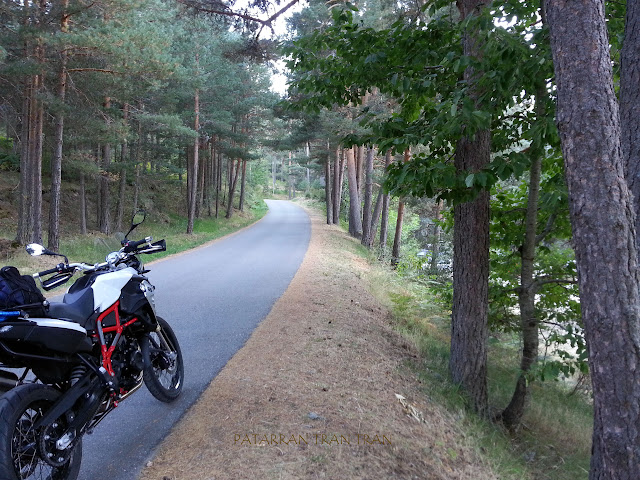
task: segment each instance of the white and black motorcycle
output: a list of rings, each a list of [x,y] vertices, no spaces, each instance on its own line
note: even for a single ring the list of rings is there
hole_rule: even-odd
[[[145,384],[154,397],[163,402],[171,402],[181,394],[184,376],[183,361],[177,338],[168,323],[156,314],[154,291],[137,256],[166,250],[165,240],[153,243],[150,237],[132,242],[126,238],[145,218],[135,218],[123,241],[121,250],[107,255],[106,262],[92,265],[65,261],[54,268],[33,275],[46,291],[65,283],[76,273],[82,274],[69,289],[60,303],[45,302],[34,305],[18,305],[0,312],[0,454],[0,480],[76,480],[80,468],[83,435],[90,432],[121,402]],[[26,247],[31,255],[58,255],[35,243]]]

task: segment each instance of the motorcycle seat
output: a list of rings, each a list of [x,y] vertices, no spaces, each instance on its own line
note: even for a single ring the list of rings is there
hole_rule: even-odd
[[[93,292],[91,288],[87,288],[80,291],[72,293],[67,293],[63,298],[63,302],[53,302],[49,304],[48,316],[59,319],[70,321],[79,324],[87,329],[87,324],[93,314],[94,306]]]

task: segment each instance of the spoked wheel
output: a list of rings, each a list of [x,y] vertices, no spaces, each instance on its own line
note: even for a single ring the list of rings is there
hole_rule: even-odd
[[[60,395],[59,391],[41,384],[29,384],[16,387],[0,397],[0,478],[4,480],[75,480],[79,473],[82,451],[81,440],[68,452],[55,451],[55,443],[45,442],[42,437],[45,428],[37,429],[33,426],[47,411]],[[44,445],[53,445],[53,450],[45,452]],[[52,460],[48,462],[44,460],[44,454]],[[56,424],[55,430],[65,427]]]
[[[151,394],[157,399],[163,402],[171,402],[178,398],[183,386],[184,370],[182,354],[176,336],[167,322],[158,316],[160,329],[143,338],[141,342],[141,348],[144,364],[144,382]]]

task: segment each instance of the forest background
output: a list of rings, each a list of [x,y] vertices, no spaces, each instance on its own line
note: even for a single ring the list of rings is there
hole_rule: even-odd
[[[276,18],[296,3],[258,2],[241,7],[210,0],[165,0],[43,1],[6,1],[0,8],[0,99],[3,251],[10,261],[13,247],[35,240],[58,251],[67,239],[120,231],[132,212],[145,207],[158,222],[193,235],[207,218],[230,217],[278,191],[324,197],[327,223],[346,223],[350,233],[400,271],[431,287],[451,312],[449,374],[473,410],[515,433],[521,430],[533,383],[553,378],[588,383],[595,411],[591,478],[640,478],[639,385],[640,328],[634,198],[640,153],[633,113],[637,97],[636,2],[573,1],[522,2],[517,0],[440,2],[311,2],[289,18],[286,38],[267,37]],[[488,389],[488,349],[491,338],[516,339],[520,354],[510,402],[497,408],[490,399]],[[285,100],[270,90],[270,69],[281,55],[287,62],[290,88]]]

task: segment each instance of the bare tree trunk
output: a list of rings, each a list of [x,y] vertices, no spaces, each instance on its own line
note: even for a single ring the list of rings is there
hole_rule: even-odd
[[[360,199],[358,193],[356,170],[356,165],[354,148],[351,148],[346,151],[350,202],[349,215],[349,231],[350,235],[356,238],[362,238],[362,221],[360,203]]]
[[[81,172],[80,177],[80,232],[83,236],[87,234],[87,214],[86,197],[86,193],[85,174]]]
[[[443,217],[442,212],[444,204],[443,200],[439,200],[436,204],[435,214],[434,231],[433,239],[432,244],[432,256],[431,261],[430,270],[432,274],[438,274],[438,261],[441,233],[441,228],[439,224],[442,220]]]
[[[34,113],[35,123],[33,127],[34,133],[34,138],[32,156],[32,182],[31,205],[32,221],[33,229],[31,237],[31,241],[37,243],[42,243],[42,168],[43,134],[44,110],[41,100],[36,99],[34,109]],[[36,98],[43,88],[44,75],[36,75]],[[36,57],[43,62],[43,47],[38,44]]]
[[[196,215],[197,192],[199,163],[199,135],[194,139],[193,149],[193,153],[191,157],[191,161],[188,165],[187,177],[188,215],[187,234],[193,234],[194,222]],[[195,115],[194,124],[194,129],[197,133],[199,130],[199,111],[200,107],[199,100],[199,90],[196,89],[194,97],[194,111]],[[198,55],[196,55],[196,62],[198,58]]]
[[[288,198],[289,200],[293,199],[295,194],[294,191],[293,177],[291,171],[292,173],[292,154],[293,153],[289,152],[288,177]]]
[[[232,217],[233,211],[233,200],[235,191],[240,169],[241,169],[241,159],[238,159],[238,163],[235,169],[235,173],[233,179],[229,188],[228,203],[227,212],[225,217],[228,219]]]
[[[67,73],[66,69],[68,58],[66,45],[62,44],[60,55],[61,60],[56,93],[57,99],[59,103],[59,109],[55,116],[54,146],[51,162],[51,185],[49,214],[48,237],[48,249],[58,252],[60,239],[59,231],[60,213],[61,179],[61,172],[63,152],[64,120],[64,112],[61,107],[65,104]],[[68,4],[68,0],[62,0],[61,5],[62,9],[61,26],[60,30],[63,36],[68,32],[68,28],[69,22],[67,12]]]
[[[276,165],[277,165],[275,160],[273,160],[272,163],[272,194],[275,195],[276,185],[276,173],[277,169]]]
[[[222,153],[223,152],[219,151],[216,159],[217,163],[216,173],[215,198],[215,218],[219,218],[220,196],[220,192],[222,185],[222,177],[223,175],[222,170],[223,166],[222,157]]]
[[[206,157],[204,158],[200,158],[199,161],[198,185],[196,195],[196,202],[195,217],[200,218],[201,214],[201,210],[203,205],[204,199],[205,168],[206,162]],[[199,149],[201,148],[199,145]]]
[[[451,350],[449,368],[452,379],[467,394],[474,409],[483,416],[488,411],[487,380],[488,302],[489,250],[489,192],[483,191],[472,201],[456,205],[454,209],[454,258]],[[454,161],[457,172],[476,172],[489,163],[491,142],[489,130],[481,130],[458,141]],[[477,30],[469,29],[463,33],[463,50],[465,55],[472,58],[481,56],[480,34]],[[459,0],[457,4],[463,19],[478,14],[492,2],[485,0]],[[474,82],[478,74],[472,67],[466,67],[464,78],[470,89],[469,94],[477,104],[480,93],[476,91]]]
[[[111,233],[110,200],[109,171],[112,156],[111,145],[105,144],[102,148],[102,153],[101,166],[102,172],[99,179],[100,187],[99,193],[100,199],[100,204],[98,220],[98,227],[101,233],[107,234]],[[110,97],[105,97],[104,105],[105,111],[111,108],[111,101]],[[111,123],[108,119],[106,123]]]
[[[328,155],[324,165],[325,167],[325,193],[326,215],[326,220],[328,225],[331,225],[333,220],[333,213],[332,211],[333,203],[331,185],[332,180],[331,177],[331,165],[330,158]]]
[[[535,296],[537,288],[534,276],[535,272],[534,262],[535,260],[538,206],[543,151],[536,149],[532,156],[532,162],[530,170],[529,190],[527,207],[525,219],[525,233],[523,243],[521,247],[521,263],[520,286],[518,292],[523,345],[521,358],[520,373],[513,396],[509,404],[501,414],[502,421],[509,430],[515,430],[521,423],[529,393],[527,374],[537,359],[539,338],[538,320],[535,309]],[[537,118],[545,118],[543,115]]]
[[[244,212],[245,189],[246,179],[246,173],[247,161],[243,159],[242,164],[241,187],[239,203],[239,209],[242,213],[243,210]]]
[[[118,206],[116,224],[116,230],[121,232],[123,223],[127,176],[127,169],[129,150],[127,141],[125,138],[121,146],[120,178],[118,198]],[[125,125],[128,123],[129,104],[125,104],[123,107],[123,118]]]
[[[610,48],[603,0],[545,0],[557,88],[557,124],[559,129],[569,196],[569,206],[577,268],[583,321],[593,390],[594,422],[590,479],[640,479],[640,349],[640,290],[633,200],[624,177],[624,162],[622,156],[620,118],[614,85]]]
[[[359,200],[361,205],[363,200],[363,193],[364,189],[363,187],[365,166],[364,168],[365,160],[365,146],[357,146],[355,151],[356,159],[356,181]]]
[[[332,223],[335,224],[339,224],[339,220],[341,200],[341,161],[340,148],[336,147],[335,156],[333,178],[333,207],[332,216],[333,214]]]
[[[376,203],[373,214],[371,220],[370,230],[369,235],[369,242],[365,245],[369,248],[372,247],[376,236],[377,230],[377,225],[380,220],[381,214],[384,208],[384,199],[389,196],[385,194],[381,185],[377,197]],[[385,170],[390,165],[391,161],[391,151],[388,151],[385,156]],[[385,218],[385,226],[387,221]],[[387,209],[387,216],[388,214],[388,207]],[[385,235],[385,242],[386,240],[386,233]]]
[[[394,268],[398,265],[400,257],[401,238],[404,213],[405,205],[403,200],[399,200],[396,225],[393,245],[392,248],[391,264]]]
[[[29,77],[25,82],[25,90],[22,108],[22,121],[20,139],[20,171],[18,225],[16,237],[16,241],[22,245],[28,242],[32,232],[31,193],[32,182],[30,177],[32,172],[30,152],[31,150],[30,146],[32,141],[31,118],[31,105],[34,100],[33,86],[33,77]]]
[[[620,66],[620,107],[621,129],[621,143],[623,158],[626,168],[626,178],[634,198],[634,207],[636,214],[636,231],[640,231],[638,227],[640,216],[640,116],[638,112],[640,105],[640,3],[636,1],[626,2],[626,14],[625,35],[621,51]],[[637,248],[640,248],[640,235],[636,235]]]
[[[368,246],[371,241],[371,230],[373,182],[373,174],[374,152],[373,147],[369,147],[366,152],[365,169],[365,182],[364,195],[363,218],[362,224],[363,226],[362,245]]]

